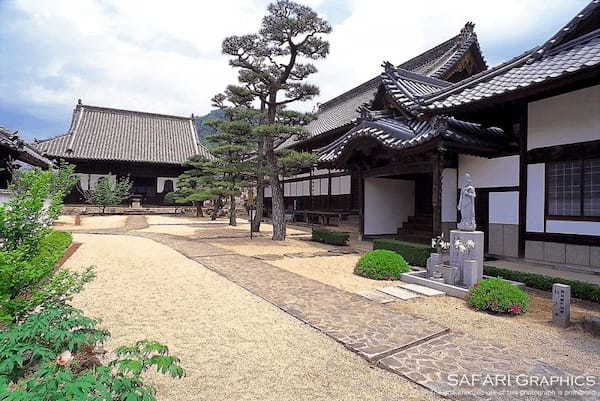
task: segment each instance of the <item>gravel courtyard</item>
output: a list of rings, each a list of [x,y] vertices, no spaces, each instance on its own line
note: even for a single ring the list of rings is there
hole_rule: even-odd
[[[96,264],[97,277],[84,291],[76,296],[73,303],[89,315],[102,318],[102,326],[113,332],[107,350],[143,338],[155,339],[168,344],[172,352],[180,358],[188,376],[181,380],[172,380],[151,374],[150,380],[157,386],[160,400],[410,400],[435,400],[440,399],[432,393],[396,375],[374,367],[329,338],[227,280],[169,248],[148,239],[130,236],[75,234],[75,240],[83,244],[64,266],[75,269]]]

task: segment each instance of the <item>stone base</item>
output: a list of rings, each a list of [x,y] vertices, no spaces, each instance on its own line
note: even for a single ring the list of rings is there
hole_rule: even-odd
[[[450,233],[450,265],[458,268],[460,272],[460,282],[464,282],[464,276],[463,272],[464,260],[473,260],[477,262],[477,272],[476,277],[478,282],[483,276],[484,241],[484,233],[481,231],[472,231],[452,230]],[[475,246],[470,252],[471,253],[462,256],[454,246],[456,239],[465,242],[470,240],[474,242]]]

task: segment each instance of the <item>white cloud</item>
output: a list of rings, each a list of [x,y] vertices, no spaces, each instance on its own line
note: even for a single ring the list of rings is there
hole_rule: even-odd
[[[210,97],[236,80],[236,73],[221,54],[220,48],[223,37],[257,31],[267,0],[181,1],[69,0],[19,0],[12,4],[14,17],[1,29],[24,48],[7,56],[18,59],[19,68],[11,67],[13,77],[0,80],[0,91],[12,94],[11,103],[32,110],[50,106],[70,109],[79,97],[84,103],[185,115],[210,111]],[[499,2],[467,0],[450,2],[446,1],[349,0],[343,1],[308,0],[308,4],[330,16],[342,6],[350,7],[350,15],[335,26],[330,38],[331,56],[318,64],[321,71],[312,79],[322,87],[321,102],[378,74],[383,60],[399,63],[456,34],[468,19],[474,21],[482,44],[490,46],[517,40],[533,33],[549,20],[568,20],[586,1],[568,2],[557,0],[534,1],[510,0]],[[0,62],[8,67],[15,59]],[[0,7],[0,12],[9,12],[7,7]],[[310,110],[312,103],[302,107]]]

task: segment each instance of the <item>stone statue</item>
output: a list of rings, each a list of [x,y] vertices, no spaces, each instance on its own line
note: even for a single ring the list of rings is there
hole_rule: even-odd
[[[476,229],[475,212],[475,198],[476,194],[470,174],[466,172],[465,177],[465,181],[462,189],[461,190],[458,208],[461,213],[461,220],[458,226],[458,230],[469,231],[473,231]]]

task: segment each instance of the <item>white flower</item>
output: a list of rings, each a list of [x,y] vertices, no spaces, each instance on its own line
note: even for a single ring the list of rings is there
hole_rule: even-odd
[[[473,240],[468,240],[466,243],[467,248],[472,249],[476,248],[475,247],[475,244]]]
[[[432,243],[432,248],[435,248],[436,246],[436,239],[432,239],[431,245]]]
[[[460,253],[462,254],[466,253],[467,249],[463,244],[460,244],[458,248]]]
[[[461,245],[461,241],[457,239],[456,241],[455,239],[454,246],[456,248],[457,248]]]
[[[56,360],[57,364],[61,365],[62,366],[66,366],[72,359],[73,361],[73,357],[70,351],[67,350],[57,356]]]

